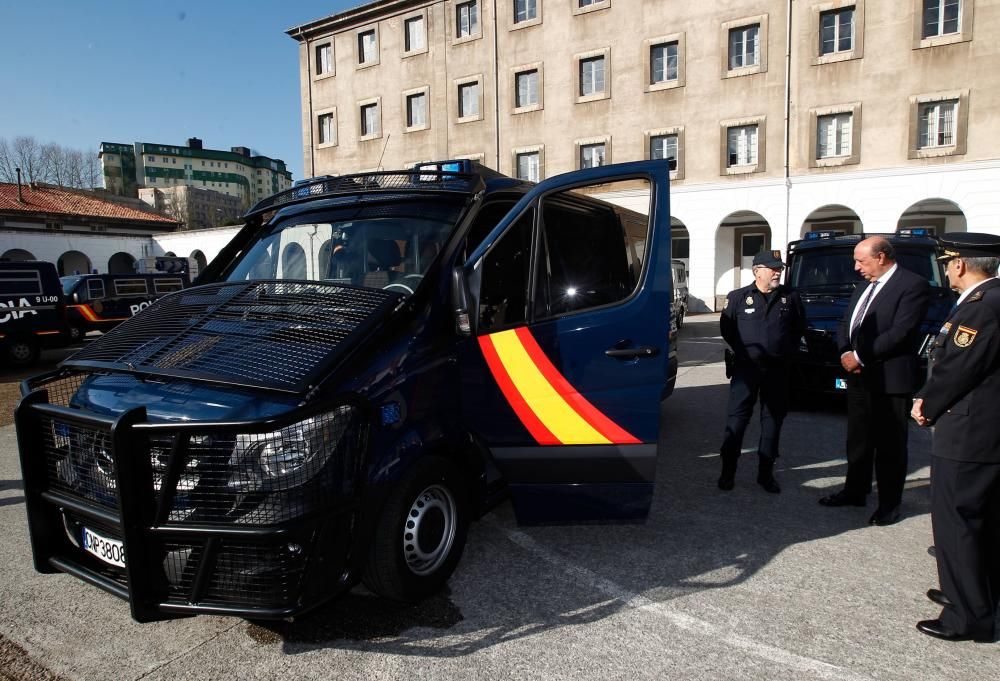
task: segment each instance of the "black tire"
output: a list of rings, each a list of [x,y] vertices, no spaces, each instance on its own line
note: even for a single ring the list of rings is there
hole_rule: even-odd
[[[677,329],[680,330],[683,326],[684,319],[685,315],[685,310],[681,309],[677,317]]]
[[[4,355],[9,366],[19,368],[31,366],[38,360],[40,353],[40,348],[38,342],[29,338],[15,338],[8,341],[4,347]]]
[[[417,601],[439,590],[451,575],[459,562],[467,537],[469,514],[466,489],[458,470],[446,460],[435,457],[427,457],[417,461],[391,492],[379,518],[363,578],[366,588],[383,597],[404,602]]]
[[[70,342],[75,343],[82,342],[85,334],[83,330],[79,327],[75,326],[69,326],[69,334]]]

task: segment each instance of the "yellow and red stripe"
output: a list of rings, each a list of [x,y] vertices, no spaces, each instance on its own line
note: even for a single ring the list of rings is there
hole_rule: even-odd
[[[490,371],[508,402],[522,423],[540,445],[620,444],[637,444],[641,442],[606,416],[574,388],[550,361],[526,326],[479,337],[480,347]]]
[[[84,318],[89,322],[112,321],[123,321],[129,319],[129,317],[101,317],[96,314],[89,305],[81,304],[76,305],[70,305],[67,307],[77,309]]]

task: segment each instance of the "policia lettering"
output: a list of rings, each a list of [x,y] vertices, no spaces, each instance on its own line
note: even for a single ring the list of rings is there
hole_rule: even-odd
[[[788,409],[788,379],[787,358],[794,352],[806,326],[805,312],[798,294],[779,284],[781,273],[784,267],[778,251],[759,253],[753,260],[754,283],[729,293],[720,322],[722,336],[732,350],[727,350],[727,375],[731,375],[727,420],[721,452],[722,470],[718,483],[720,489],[727,491],[733,489],[738,459],[741,453],[744,434],[759,396],[761,433],[758,447],[759,463],[757,482],[768,492],[779,493],[781,488],[773,476],[774,461],[778,457],[780,429]]]

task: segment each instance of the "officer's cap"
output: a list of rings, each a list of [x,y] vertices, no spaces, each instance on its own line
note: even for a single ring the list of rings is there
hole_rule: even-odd
[[[752,265],[755,267],[758,266],[764,266],[772,269],[779,270],[784,269],[784,264],[781,259],[779,250],[775,250],[773,251],[763,251],[754,256]]]
[[[945,261],[958,257],[1000,257],[1000,235],[983,233],[947,233],[940,236],[941,253],[938,257],[938,261]]]

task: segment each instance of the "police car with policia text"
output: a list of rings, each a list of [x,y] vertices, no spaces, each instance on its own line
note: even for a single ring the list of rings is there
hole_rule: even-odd
[[[37,361],[42,349],[63,347],[70,341],[66,317],[65,303],[55,265],[44,261],[0,261],[0,363],[10,367],[22,367],[29,366]]]
[[[519,522],[643,521],[652,501],[661,400],[672,391],[677,356],[668,339],[671,287],[668,164],[650,160],[583,170],[533,184],[508,178],[467,160],[422,165],[410,170],[324,178],[265,199],[246,215],[247,224],[188,289],[172,293],[95,341],[51,373],[26,382],[16,421],[35,569],[68,573],[127,600],[137,621],[205,613],[286,619],[315,607],[360,581],[384,597],[414,601],[441,587],[459,562],[470,521],[509,491]],[[611,190],[646,204],[646,215],[601,201],[593,194]]]
[[[871,233],[843,235],[833,231],[816,231],[807,233],[805,239],[788,244],[788,271],[786,283],[799,293],[806,312],[807,329],[789,363],[791,387],[796,390],[811,392],[834,393],[846,390],[845,376],[839,360],[836,338],[837,329],[856,287],[864,279],[854,270],[853,249],[862,239],[876,235]],[[934,339],[955,300],[941,266],[937,261],[938,241],[927,229],[905,229],[892,234],[883,234],[894,247],[899,266],[925,277],[930,285],[930,303],[927,314],[920,327],[921,341],[919,348],[921,373],[926,376],[927,356]]]

